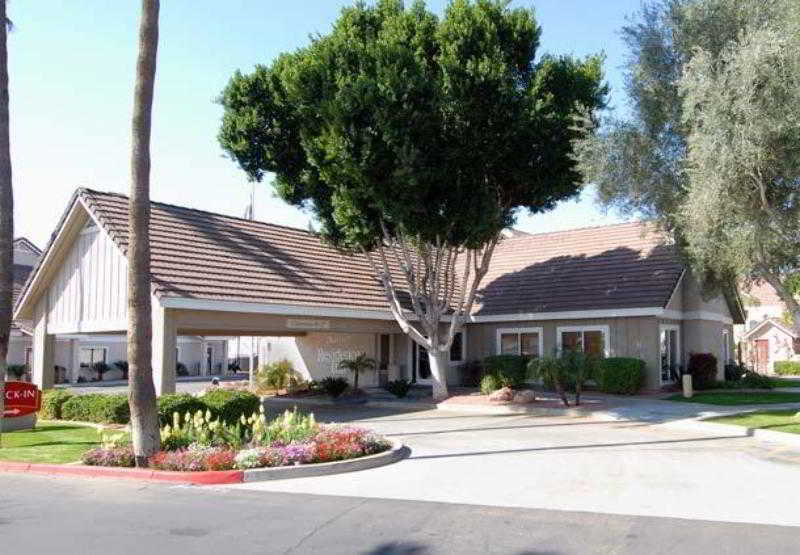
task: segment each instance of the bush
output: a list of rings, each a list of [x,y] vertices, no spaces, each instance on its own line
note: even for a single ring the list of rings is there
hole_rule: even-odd
[[[742,379],[749,370],[744,366],[736,363],[730,363],[725,365],[724,370],[724,377],[725,381],[736,382]]]
[[[91,366],[91,370],[97,374],[97,381],[102,381],[104,376],[107,372],[111,370],[110,366],[104,362],[98,361]]]
[[[259,397],[252,393],[244,391],[221,389],[215,389],[206,393],[199,399],[209,408],[213,415],[217,416],[221,420],[228,423],[233,423],[239,420],[243,416],[248,417],[255,413],[259,413],[260,401]]]
[[[12,377],[17,380],[21,379],[27,370],[27,366],[24,364],[8,364],[7,367],[7,375]]]
[[[176,362],[176,375],[182,377],[190,376],[187,368],[186,365],[180,362]]]
[[[768,377],[754,371],[747,370],[742,378],[738,382],[743,388],[758,389],[772,389],[772,380]]]
[[[459,372],[461,384],[464,387],[479,387],[483,373],[483,367],[480,361],[476,360],[466,362],[459,366]]]
[[[184,450],[170,451],[162,451],[152,456],[149,460],[150,467],[157,470],[182,471],[209,471],[230,470],[234,468],[236,452],[226,447],[207,447],[205,448],[192,448]]]
[[[481,378],[480,383],[480,392],[485,395],[488,395],[502,387],[500,380],[498,377],[492,374],[486,374]]]
[[[257,373],[257,381],[260,388],[277,390],[288,389],[292,380],[297,381],[296,373],[291,362],[285,359],[264,365]]]
[[[516,355],[496,355],[487,357],[483,361],[483,367],[486,375],[493,375],[497,377],[500,382],[502,387],[506,386],[514,388],[521,387],[525,383],[527,376],[527,357]]]
[[[329,376],[320,381],[320,385],[323,391],[333,398],[337,398],[346,391],[349,386],[348,381],[342,377],[335,377]]]
[[[82,455],[82,460],[83,464],[91,466],[135,467],[135,459],[132,446],[121,446],[119,447],[100,447],[89,450]]]
[[[198,410],[205,412],[209,407],[202,400],[187,393],[176,393],[163,395],[157,399],[159,418],[161,425],[170,424],[173,420],[173,414],[176,412],[183,416],[188,412],[194,415]],[[216,414],[213,409],[211,414]]]
[[[599,389],[605,393],[633,395],[639,392],[644,384],[645,376],[645,361],[636,358],[618,357],[613,357],[598,360],[596,365],[595,378]]]
[[[67,400],[61,406],[62,419],[68,420],[103,423],[127,424],[130,419],[130,413],[127,396],[123,394],[88,394],[73,397]]]
[[[411,385],[407,380],[403,379],[397,379],[399,380],[389,381],[384,387],[387,391],[399,398],[404,398],[407,394],[410,389]]]
[[[129,379],[129,365],[128,361],[124,360],[119,360],[115,362],[114,361],[113,366],[120,370],[122,374],[122,379],[126,381]]]
[[[75,396],[71,393],[62,389],[52,389],[45,391],[42,395],[41,409],[39,414],[43,419],[52,420],[58,420],[62,419],[62,405],[68,400]]]
[[[715,388],[717,381],[717,360],[715,356],[709,353],[694,353],[690,355],[686,373],[692,375],[692,380],[693,388],[699,390]]]
[[[800,375],[800,361],[774,361],[774,372],[779,375]]]

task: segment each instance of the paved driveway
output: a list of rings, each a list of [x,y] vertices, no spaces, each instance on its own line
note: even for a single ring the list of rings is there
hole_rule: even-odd
[[[659,424],[664,418],[630,422],[581,418],[549,418],[522,416],[488,416],[429,411],[398,413],[376,409],[340,410],[322,409],[314,411],[320,419],[352,421],[401,440],[413,449],[410,458],[390,466],[343,475],[245,484],[230,487],[256,490],[504,506],[774,524],[800,526],[797,493],[800,489],[800,451],[763,443],[744,435],[670,430]]]

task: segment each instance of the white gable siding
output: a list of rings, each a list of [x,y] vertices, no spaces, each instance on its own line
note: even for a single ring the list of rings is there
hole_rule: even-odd
[[[127,307],[126,295],[127,287],[127,262],[108,236],[94,227],[85,229],[78,235],[69,253],[53,279],[48,290],[48,332],[53,333],[73,333],[122,329],[126,327]]]

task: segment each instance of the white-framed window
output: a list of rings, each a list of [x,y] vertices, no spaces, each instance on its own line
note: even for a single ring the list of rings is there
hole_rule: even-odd
[[[568,351],[579,351],[598,356],[605,357],[610,356],[610,329],[608,325],[588,325],[584,326],[565,326],[557,327],[557,349],[559,352]]]
[[[86,346],[80,348],[79,355],[79,364],[80,368],[91,368],[96,363],[100,362],[107,363],[107,348],[98,346]]]
[[[543,333],[541,327],[534,327],[530,328],[501,328],[496,331],[496,350],[497,354],[501,354],[520,355],[535,358],[542,356],[543,350]]]
[[[660,378],[662,384],[674,381],[673,377],[677,374],[678,366],[680,363],[680,326],[676,325],[661,324],[660,329],[660,355],[661,367]]]
[[[731,359],[730,339],[730,335],[729,330],[723,328],[722,333],[721,360],[723,366],[729,363]]]

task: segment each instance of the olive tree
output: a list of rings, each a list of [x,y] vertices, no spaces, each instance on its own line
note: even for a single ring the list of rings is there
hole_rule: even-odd
[[[454,337],[469,314],[503,228],[513,225],[518,208],[535,213],[553,208],[558,201],[577,195],[581,181],[573,156],[573,142],[587,132],[582,121],[605,103],[600,57],[579,60],[562,56],[537,56],[540,30],[530,9],[509,9],[506,2],[491,0],[454,0],[439,19],[419,1],[406,8],[400,0],[382,0],[371,6],[361,3],[344,9],[329,34],[313,37],[309,44],[247,74],[236,72],[219,99],[225,111],[219,136],[222,147],[254,181],[273,173],[275,190],[284,201],[312,210],[323,238],[340,248],[364,253],[385,292],[390,309],[403,331],[428,351],[436,398],[445,397],[448,353]]]

